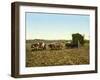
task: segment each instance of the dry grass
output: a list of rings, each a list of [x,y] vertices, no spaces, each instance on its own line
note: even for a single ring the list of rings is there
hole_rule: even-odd
[[[88,44],[87,44],[80,48],[66,49],[65,48],[61,50],[48,50],[50,49],[45,50],[35,51],[31,51],[30,44],[31,46],[31,43],[27,43],[26,46],[26,67],[30,67],[45,66],[49,66],[64,65],[74,65],[85,64],[89,64],[89,48]]]

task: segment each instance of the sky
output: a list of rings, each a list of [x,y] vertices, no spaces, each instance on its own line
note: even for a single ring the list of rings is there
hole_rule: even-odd
[[[89,30],[90,22],[90,17],[89,15],[85,15],[69,14],[60,14],[56,13],[58,14],[52,13],[37,13],[27,12],[25,13],[26,33],[26,40],[33,39],[40,39],[55,40],[71,40],[72,38],[72,34],[75,33],[79,33],[83,35],[85,35],[85,39],[89,39],[89,32],[90,28]]]

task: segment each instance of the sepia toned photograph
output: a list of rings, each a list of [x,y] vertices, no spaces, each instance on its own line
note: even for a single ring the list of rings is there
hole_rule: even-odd
[[[90,16],[88,15],[83,15],[71,14],[49,13],[41,13],[27,12],[25,13],[26,29],[26,67],[30,67],[45,66],[50,66],[67,65],[76,65],[89,64],[89,45],[90,35],[89,31],[90,21]]]

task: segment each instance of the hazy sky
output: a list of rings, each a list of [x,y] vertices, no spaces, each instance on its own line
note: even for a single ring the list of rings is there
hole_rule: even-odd
[[[42,13],[32,13],[26,12],[25,17],[26,15],[25,19],[26,17],[26,37],[27,41],[29,39],[49,39],[51,40],[64,39],[68,40],[72,38],[71,34],[72,35],[74,33],[80,33],[84,35],[85,35],[85,39],[89,39],[89,28],[90,24],[89,20],[90,22],[89,18],[90,19],[89,15],[78,15],[72,14],[74,15],[68,14],[58,14]]]

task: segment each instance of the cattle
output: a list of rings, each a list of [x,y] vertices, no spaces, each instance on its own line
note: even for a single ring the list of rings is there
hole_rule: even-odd
[[[35,50],[37,50],[39,47],[39,43],[35,43],[31,45],[31,48]]]
[[[66,43],[65,46],[67,48],[78,48],[78,45],[71,43]]]
[[[46,44],[43,42],[37,42],[39,43],[35,43],[31,45],[32,51],[35,50],[42,50],[46,49]]]
[[[47,46],[52,50],[58,50],[63,48],[62,44],[58,43],[51,43]]]
[[[39,44],[39,48],[42,49],[46,49],[46,44],[44,42],[40,42]]]

